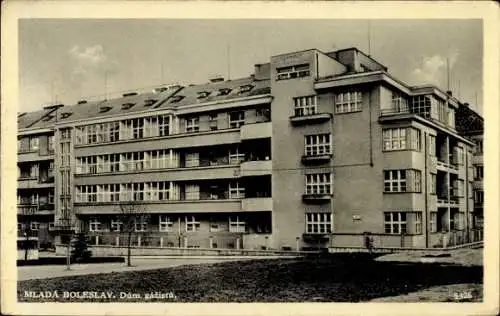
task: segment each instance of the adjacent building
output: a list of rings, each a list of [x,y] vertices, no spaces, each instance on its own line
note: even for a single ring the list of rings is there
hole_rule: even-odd
[[[370,234],[375,247],[439,247],[480,239],[472,190],[474,185],[473,154],[476,145],[457,131],[455,114],[461,105],[450,91],[445,92],[433,86],[411,87],[392,76],[386,67],[354,47],[327,53],[314,49],[272,56],[269,62],[255,65],[255,71],[249,77],[231,80],[215,77],[206,84],[185,86],[175,85],[159,87],[147,92],[130,92],[115,98],[91,102],[83,100],[74,105],[49,107],[40,112],[21,114],[19,128],[19,145],[35,143],[28,154],[19,152],[20,175],[30,175],[19,180],[19,198],[36,205],[37,222],[58,229],[72,227],[90,234],[94,244],[120,246],[125,243],[119,205],[127,205],[146,215],[135,223],[134,245],[145,247],[174,247],[276,249],[302,249],[336,247],[364,247],[365,235]],[[40,214],[41,196],[52,208],[47,216]],[[50,171],[50,185],[36,181],[45,170]],[[33,165],[38,165],[38,173],[30,171]],[[36,192],[39,200],[29,200]]]

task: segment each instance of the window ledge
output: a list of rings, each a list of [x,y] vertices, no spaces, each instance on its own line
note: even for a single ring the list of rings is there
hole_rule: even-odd
[[[320,162],[327,161],[331,160],[332,156],[332,154],[325,154],[321,155],[303,155],[301,160],[305,163],[310,162]]]
[[[301,116],[292,116],[291,115],[290,120],[292,124],[297,125],[303,124],[309,122],[323,122],[327,121],[331,119],[333,115],[330,113],[316,113],[316,114]]]
[[[302,197],[303,201],[307,202],[308,201],[314,202],[315,201],[323,202],[326,201],[330,201],[332,198],[333,194],[303,194]]]

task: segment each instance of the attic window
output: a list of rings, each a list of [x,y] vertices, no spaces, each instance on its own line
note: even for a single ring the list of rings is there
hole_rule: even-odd
[[[254,86],[250,84],[246,84],[248,85],[244,85],[240,86],[239,94],[240,93],[244,93],[248,92],[253,89]]]
[[[131,108],[136,104],[134,103],[123,103],[121,108],[122,110],[126,110]]]
[[[229,88],[221,88],[220,90],[219,88],[219,92],[218,95],[220,96],[224,95],[228,95],[232,90]]]
[[[184,100],[184,96],[180,95],[176,95],[178,96],[173,96],[171,99],[170,103],[177,103],[181,101],[183,98]]]
[[[109,106],[103,106],[99,108],[99,113],[104,113],[109,111],[113,108]]]
[[[198,99],[200,99],[208,97],[210,94],[210,92],[206,91],[202,91],[198,92]]]
[[[146,99],[144,102],[144,106],[150,106],[157,102],[159,100],[153,99]]]
[[[65,119],[71,116],[73,113],[69,112],[62,112],[61,115],[61,119]]]
[[[126,97],[127,97],[139,95],[138,94],[137,92],[129,92],[131,93],[126,93],[121,96]]]

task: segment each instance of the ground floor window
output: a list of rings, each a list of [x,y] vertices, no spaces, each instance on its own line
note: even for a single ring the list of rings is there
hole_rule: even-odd
[[[138,232],[143,232],[147,231],[147,226],[148,224],[146,220],[144,219],[136,219],[135,222],[135,231]]]
[[[313,234],[323,234],[332,232],[332,213],[306,213],[306,233]]]
[[[429,231],[432,233],[437,232],[437,212],[430,212],[429,225]]]
[[[101,230],[101,225],[100,221],[96,219],[93,219],[89,221],[89,231],[94,232],[102,231]]]
[[[385,212],[384,215],[384,219],[385,233],[396,234],[406,233],[407,231],[407,217],[405,212]]]

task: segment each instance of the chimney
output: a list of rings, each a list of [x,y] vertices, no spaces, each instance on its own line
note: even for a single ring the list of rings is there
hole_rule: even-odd
[[[469,103],[465,103],[463,104],[465,107],[469,107]]]
[[[453,96],[452,92],[453,91],[449,90],[445,92],[451,97],[452,96]]]
[[[265,80],[270,78],[270,63],[266,63],[264,64],[255,64],[254,67],[254,78],[252,79],[259,80]]]

